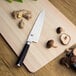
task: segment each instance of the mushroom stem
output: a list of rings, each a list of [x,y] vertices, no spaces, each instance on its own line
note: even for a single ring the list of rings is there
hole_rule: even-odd
[[[54,45],[51,47],[56,48],[58,47]]]

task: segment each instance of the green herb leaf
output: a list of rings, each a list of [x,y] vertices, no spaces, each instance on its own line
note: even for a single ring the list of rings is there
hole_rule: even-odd
[[[18,2],[23,2],[23,0],[15,0]]]
[[[23,0],[5,0],[11,3],[14,1],[20,2],[23,3]],[[36,1],[38,0],[33,0]]]
[[[12,0],[6,0],[11,3],[14,1]]]

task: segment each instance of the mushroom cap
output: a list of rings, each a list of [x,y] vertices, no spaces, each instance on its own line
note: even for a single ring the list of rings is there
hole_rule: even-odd
[[[47,48],[51,48],[54,44],[54,40],[49,40],[46,45]]]
[[[62,32],[63,32],[63,28],[61,27],[57,27],[56,31],[58,35],[59,34]]]

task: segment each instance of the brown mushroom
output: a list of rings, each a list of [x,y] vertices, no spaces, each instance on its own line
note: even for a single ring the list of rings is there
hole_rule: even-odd
[[[60,38],[60,42],[64,45],[66,45],[70,42],[71,38],[68,34],[64,33],[62,35],[61,33],[59,40]]]
[[[63,65],[65,65],[68,69],[70,67],[69,63],[70,64],[69,58],[67,57],[62,57],[60,60],[60,64]]]
[[[72,56],[71,59],[71,63],[76,63],[76,56]]]
[[[54,40],[49,40],[46,45],[47,48],[51,48],[52,47],[57,48],[57,46],[55,46],[55,44]]]
[[[68,57],[72,57],[73,55],[72,50],[74,49],[72,48],[68,48],[66,49],[65,50],[66,56]]]
[[[62,33],[64,31],[62,27],[57,27],[56,31],[58,35],[59,34]]]

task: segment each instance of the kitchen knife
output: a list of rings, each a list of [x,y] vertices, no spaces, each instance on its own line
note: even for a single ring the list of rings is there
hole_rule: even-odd
[[[25,45],[20,55],[16,64],[16,65],[20,67],[21,66],[26,55],[31,43],[34,42],[38,42],[40,35],[43,24],[44,21],[45,11],[42,11],[39,15],[33,27],[33,28],[30,33],[27,40]]]

